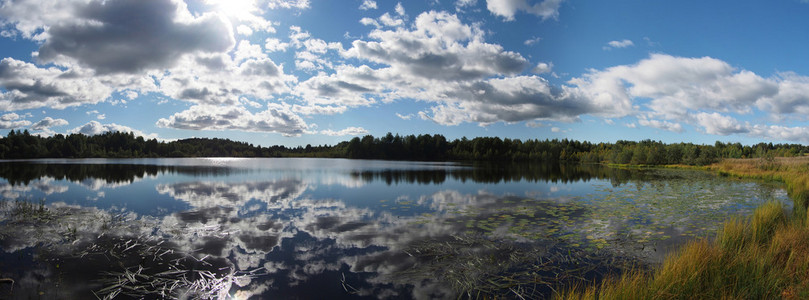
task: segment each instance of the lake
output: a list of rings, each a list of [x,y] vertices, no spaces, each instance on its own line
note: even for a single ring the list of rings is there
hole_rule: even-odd
[[[764,201],[779,201],[792,206],[782,186],[770,183],[729,179],[698,171],[654,169],[625,170],[596,165],[472,164],[293,158],[193,158],[189,159],[55,159],[0,162],[0,277],[14,280],[15,284],[0,283],[0,298],[29,299],[155,298],[222,299],[315,299],[408,298],[423,299],[493,296],[508,298],[544,298],[561,285],[585,280],[590,282],[629,268],[642,269],[661,263],[666,254],[691,239],[714,236],[719,224],[733,216],[748,215]]]

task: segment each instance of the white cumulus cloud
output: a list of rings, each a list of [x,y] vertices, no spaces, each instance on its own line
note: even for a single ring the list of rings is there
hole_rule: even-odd
[[[752,137],[766,140],[787,141],[795,141],[805,143],[809,143],[809,127],[795,126],[788,126],[769,124],[750,124],[748,121],[743,123],[733,117],[716,113],[698,113],[695,117],[697,123],[706,134],[722,135],[743,134]]]
[[[310,4],[310,0],[269,0],[267,7],[271,9],[285,8],[288,9],[294,8],[295,9],[305,9],[309,8]]]
[[[157,134],[147,134],[139,130],[124,125],[120,125],[115,123],[103,124],[96,121],[91,121],[83,125],[68,131],[70,133],[79,133],[90,136],[95,135],[102,134],[108,132],[118,132],[127,133],[132,132],[136,136],[141,136],[147,139],[157,138]]]
[[[774,80],[763,78],[749,71],[743,70],[739,71],[723,61],[711,57],[693,58],[678,57],[662,54],[653,54],[650,58],[642,60],[634,65],[622,65],[608,68],[604,70],[593,70],[579,78],[569,81],[595,102],[612,102],[622,104],[625,115],[630,113],[638,98],[652,99],[646,106],[654,112],[670,119],[685,119],[689,111],[716,110],[714,111],[745,113],[760,99],[775,95],[778,91],[778,84]]]
[[[537,74],[541,74],[548,73],[552,72],[553,64],[554,63],[549,63],[541,62],[536,65],[536,66],[532,71]]]
[[[634,46],[634,42],[630,40],[626,39],[622,40],[619,40],[621,41],[616,40],[608,42],[606,46],[603,47],[604,50],[608,50],[616,48],[625,48],[629,47]]]
[[[31,129],[36,130],[46,130],[52,127],[64,126],[69,124],[67,120],[63,119],[54,119],[50,117],[46,117],[41,120],[35,123],[31,126]]]
[[[206,14],[194,18],[182,2],[167,0],[142,1],[138,0],[112,0],[101,2],[90,2],[86,4],[77,4],[72,7],[73,17],[45,27],[48,37],[38,50],[38,59],[43,62],[50,62],[69,66],[75,63],[91,68],[98,73],[132,73],[153,69],[161,70],[172,66],[182,55],[199,52],[221,53],[230,49],[234,43],[233,32],[228,22],[213,14]]]
[[[716,113],[708,113],[702,112],[695,116],[697,124],[703,127],[705,132],[709,134],[720,135],[727,135],[741,133],[746,133],[750,131],[749,125],[742,124],[734,118]]]
[[[331,136],[354,136],[366,134],[369,132],[365,129],[360,127],[349,127],[338,131],[330,130],[322,130],[321,129],[320,134]]]
[[[398,15],[403,16],[406,14],[405,10],[401,2],[397,2],[397,4],[395,7],[395,11]]]
[[[337,66],[333,74],[320,74],[304,81],[296,87],[295,94],[313,106],[343,106],[347,107],[366,106],[381,102],[385,103],[399,99],[415,99],[435,104],[419,114],[421,118],[445,125],[457,125],[468,121],[485,125],[498,122],[516,122],[536,119],[573,121],[583,114],[594,113],[606,115],[625,114],[627,109],[611,101],[594,102],[578,88],[553,86],[541,77],[519,75],[529,67],[528,60],[517,53],[505,50],[502,46],[485,42],[483,32],[475,25],[464,24],[456,15],[432,11],[420,14],[414,21],[411,28],[390,30],[377,28],[368,35],[371,40],[355,40],[350,48],[342,52],[343,56],[360,60],[376,66],[363,65],[357,66],[347,65]],[[535,70],[538,74],[551,71],[552,64],[540,63]]]
[[[276,38],[267,38],[265,41],[265,50],[269,52],[285,51],[289,47],[289,43],[283,42]]]
[[[240,106],[228,106],[196,105],[184,111],[174,114],[167,119],[162,117],[155,125],[161,127],[190,130],[235,130],[249,132],[273,132],[288,136],[298,136],[304,133],[308,127],[304,120],[288,108],[278,104],[269,104],[267,110],[256,113],[251,112]]]
[[[684,130],[681,124],[667,121],[653,119],[649,119],[645,117],[638,117],[638,124],[642,126],[651,127],[669,131],[680,133],[684,131]]]
[[[14,113],[8,113],[0,116],[0,129],[14,129],[31,125],[30,121],[22,119],[18,114]]]
[[[360,6],[359,9],[362,10],[366,10],[377,9],[377,5],[376,1],[370,0],[364,0]]]
[[[33,64],[11,58],[5,58],[0,61],[0,86],[6,90],[0,92],[0,109],[7,110],[16,110],[46,107],[59,109],[86,104],[94,104],[102,101],[110,96],[114,89],[109,82],[105,82],[99,78],[78,76],[77,72],[64,71],[57,68],[40,68]]]
[[[555,18],[557,17],[559,8],[563,0],[542,0],[532,4],[527,0],[487,0],[487,9],[493,14],[504,18],[505,20],[510,21],[514,20],[517,12],[521,11],[541,17],[542,19]]]

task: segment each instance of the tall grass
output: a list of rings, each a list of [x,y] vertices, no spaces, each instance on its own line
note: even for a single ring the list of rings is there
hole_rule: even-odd
[[[726,176],[783,181],[794,203],[792,212],[787,212],[781,203],[769,202],[762,205],[747,219],[733,217],[725,223],[714,240],[698,240],[690,242],[668,257],[660,267],[650,273],[630,272],[589,287],[573,287],[556,295],[557,298],[572,299],[809,299],[809,215],[806,210],[809,205],[809,158],[778,158],[764,162],[755,159],[739,160],[726,160],[708,168]]]
[[[717,242],[721,249],[726,251],[737,252],[741,250],[751,239],[749,232],[746,227],[747,225],[745,221],[737,217],[732,217],[729,221],[725,222],[723,228],[719,231],[716,242]]]

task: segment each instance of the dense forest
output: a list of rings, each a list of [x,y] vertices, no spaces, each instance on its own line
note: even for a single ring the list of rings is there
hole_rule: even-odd
[[[614,143],[593,143],[563,139],[543,140],[533,139],[525,140],[491,137],[463,138],[450,141],[441,135],[412,135],[402,136],[389,133],[382,138],[369,135],[332,145],[293,147],[277,146],[265,147],[223,139],[195,138],[166,142],[136,136],[132,133],[112,132],[91,136],[76,134],[43,137],[32,135],[27,131],[11,130],[6,137],[0,139],[0,159],[46,158],[92,158],[189,157],[310,157],[436,161],[540,161],[601,162],[623,164],[652,165],[677,164],[702,165],[712,163],[723,158],[746,158],[786,156],[798,156],[809,153],[809,147],[797,144],[783,144],[761,143],[754,145],[717,142],[713,145],[701,145],[690,143],[679,143],[667,144],[653,140],[633,141],[618,141]]]

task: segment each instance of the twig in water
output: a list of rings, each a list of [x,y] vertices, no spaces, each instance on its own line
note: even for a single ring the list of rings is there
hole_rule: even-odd
[[[523,300],[525,300],[525,298],[512,288],[509,288],[509,290],[513,292],[516,296]]]
[[[341,273],[342,275],[341,283],[345,291],[352,294],[356,294],[360,292],[360,291],[352,286],[346,282],[345,275],[344,273]],[[350,292],[348,288],[352,289],[351,290]]]

